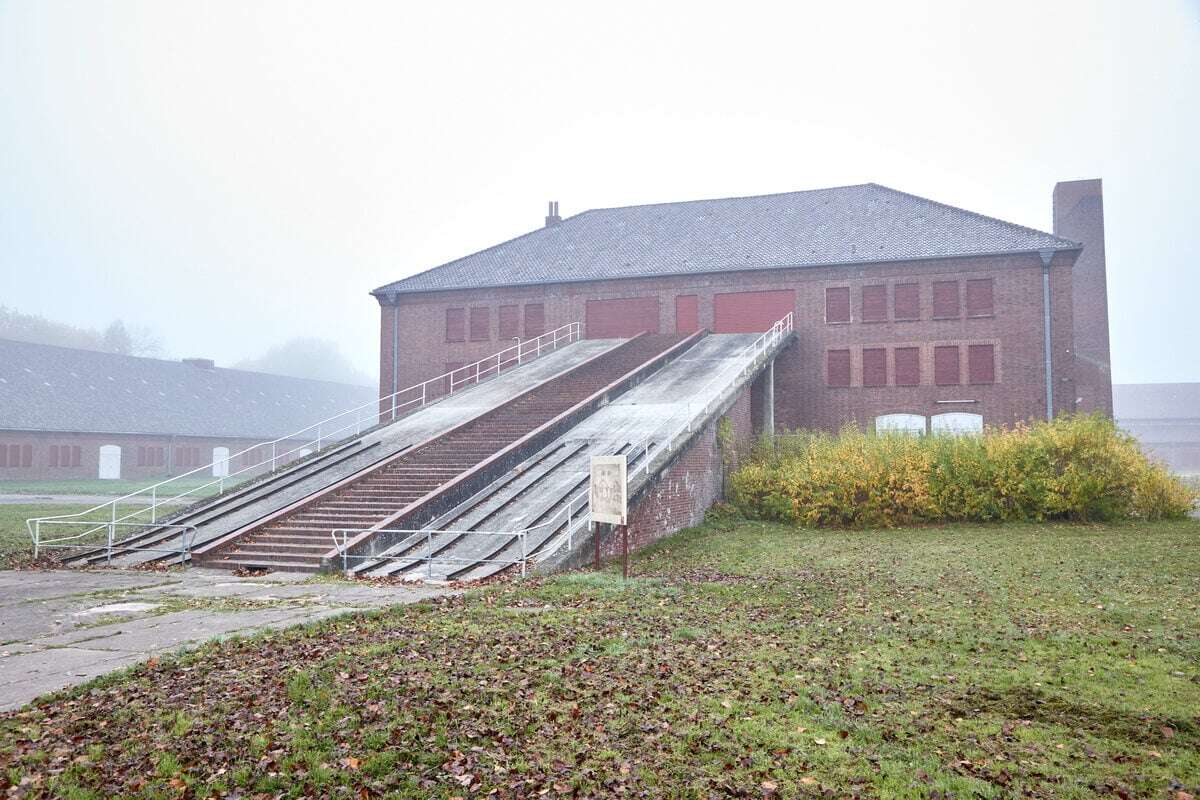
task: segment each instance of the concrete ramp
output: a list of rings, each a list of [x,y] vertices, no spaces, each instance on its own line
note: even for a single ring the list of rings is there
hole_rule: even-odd
[[[756,334],[708,335],[645,381],[578,423],[497,480],[419,528],[395,531],[396,544],[371,556],[351,553],[341,561],[338,553],[328,567],[374,577],[392,576],[423,581],[479,580],[524,566],[546,568],[579,560],[590,545],[586,497],[591,456],[626,453],[630,471],[630,495],[634,505],[706,429],[739,402],[747,402],[750,383],[771,364],[776,353],[791,342],[790,328],[764,347]]]
[[[485,382],[467,386],[433,404],[389,424],[342,443],[235,490],[195,504],[158,521],[174,525],[196,525],[191,547],[202,547],[317,492],[384,459],[478,417],[507,402],[523,392],[621,344],[620,339],[595,339],[576,341],[505,372]],[[156,529],[127,541],[113,552],[111,561],[114,566],[130,566],[157,561],[179,564],[183,559],[179,527]],[[109,559],[108,551],[86,551],[68,559],[68,563],[82,565],[106,563]]]

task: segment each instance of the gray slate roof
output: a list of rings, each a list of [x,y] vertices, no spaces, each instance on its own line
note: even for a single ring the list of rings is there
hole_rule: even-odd
[[[1066,250],[1080,248],[1077,242],[943,204],[875,184],[849,186],[769,195],[589,210],[547,227],[373,290],[374,295],[466,288],[732,271],[737,270],[830,265],[1032,251],[1046,248]]]
[[[47,430],[272,439],[300,429],[345,410],[371,401],[377,396],[374,388],[222,368],[206,369],[182,362],[126,356],[0,339],[0,430]]]

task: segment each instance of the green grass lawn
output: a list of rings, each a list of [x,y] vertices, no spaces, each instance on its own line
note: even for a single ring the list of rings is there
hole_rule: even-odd
[[[167,479],[163,477],[134,480],[110,480],[88,479],[45,481],[0,481],[0,494],[81,495],[98,495],[118,497],[140,491],[156,483]],[[207,476],[190,476],[177,479],[159,490],[159,495],[176,494],[210,484],[214,479]],[[218,486],[214,485],[194,493],[197,498],[217,493]]]
[[[460,597],[248,640],[229,641],[116,676],[0,718],[0,782],[45,797],[793,797],[1136,797],[1185,799],[1200,784],[1200,521],[1159,524],[962,526],[860,533],[816,532],[752,523],[716,523],[676,536],[634,559],[635,579],[584,572],[498,585]]]

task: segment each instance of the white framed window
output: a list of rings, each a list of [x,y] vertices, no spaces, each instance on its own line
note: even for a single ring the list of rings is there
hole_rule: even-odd
[[[941,434],[959,436],[981,434],[983,430],[983,418],[980,414],[964,412],[949,412],[931,416],[931,429],[934,434]]]
[[[893,413],[875,417],[875,430],[877,434],[894,433],[903,433],[913,435],[923,435],[926,431],[926,417],[918,414],[904,413]]]

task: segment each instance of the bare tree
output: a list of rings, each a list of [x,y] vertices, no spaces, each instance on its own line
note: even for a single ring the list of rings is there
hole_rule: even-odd
[[[357,369],[341,352],[336,343],[328,340],[313,338],[296,338],[270,349],[262,357],[244,360],[234,364],[234,368],[298,377],[368,386],[374,385],[374,380],[370,376]]]

